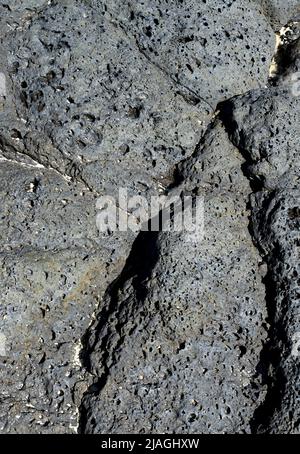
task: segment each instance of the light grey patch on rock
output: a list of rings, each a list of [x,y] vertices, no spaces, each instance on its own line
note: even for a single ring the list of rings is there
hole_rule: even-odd
[[[2,333],[0,333],[0,356],[6,356],[6,336]]]

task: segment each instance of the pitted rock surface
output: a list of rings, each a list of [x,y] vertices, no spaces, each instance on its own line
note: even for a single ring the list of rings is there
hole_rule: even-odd
[[[0,285],[1,289],[0,362],[0,433],[299,433],[299,106],[300,87],[299,68],[299,2],[295,0],[193,0],[109,1],[93,0],[0,0]],[[187,232],[99,231],[97,221],[99,196],[117,196],[120,188],[126,188],[129,196],[188,195],[197,195],[204,200],[203,235],[193,236]]]

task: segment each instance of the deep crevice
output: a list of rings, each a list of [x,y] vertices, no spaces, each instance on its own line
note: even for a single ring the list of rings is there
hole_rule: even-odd
[[[237,122],[234,120],[233,109],[233,100],[237,97],[234,97],[226,101],[219,103],[217,107],[217,111],[219,111],[218,117],[221,121],[224,127],[231,142],[239,151],[243,157],[245,161],[242,166],[242,170],[244,175],[249,181],[250,186],[253,193],[257,193],[263,189],[264,181],[260,177],[253,174],[250,169],[251,165],[255,164],[255,163],[245,145],[244,138],[242,132],[238,132]]]
[[[145,232],[141,231],[138,235],[133,244],[132,248],[122,272],[118,278],[108,287],[103,300],[103,306],[98,313],[95,321],[82,338],[82,343],[83,347],[80,356],[83,367],[94,376],[94,382],[84,394],[79,411],[79,433],[86,433],[89,412],[87,399],[93,395],[98,395],[104,387],[110,374],[110,367],[117,362],[116,353],[123,341],[122,329],[130,318],[134,317],[134,313],[137,305],[142,304],[147,295],[147,291],[146,283],[158,259],[159,251],[157,240],[159,232]],[[119,294],[125,284],[128,280],[132,280],[132,286],[135,297],[135,304],[127,304],[127,299],[123,300],[119,298]],[[96,345],[98,350],[102,352],[102,359],[101,363],[102,371],[99,376],[95,373],[91,359],[91,355],[95,349]],[[118,340],[112,344],[112,337],[118,335]],[[118,322],[112,325],[110,322],[111,317]],[[97,345],[100,338],[102,343]]]
[[[285,315],[284,307],[278,307],[276,300],[278,292],[278,283],[273,274],[280,261],[281,254],[279,246],[274,245],[271,253],[265,250],[261,243],[257,232],[264,232],[264,225],[266,221],[264,213],[276,194],[276,190],[268,194],[264,186],[264,181],[254,175],[251,169],[254,162],[249,152],[245,146],[243,137],[234,118],[232,98],[218,105],[219,117],[223,124],[232,143],[240,152],[244,158],[245,162],[242,167],[243,173],[248,179],[253,192],[252,196],[261,192],[265,192],[266,196],[259,208],[259,214],[254,217],[251,199],[249,201],[249,208],[252,212],[249,222],[249,231],[254,245],[258,250],[262,259],[267,265],[268,272],[262,281],[265,287],[265,300],[267,312],[267,321],[269,325],[268,337],[262,349],[259,362],[256,369],[257,373],[256,378],[261,377],[261,386],[266,386],[267,392],[264,400],[255,411],[252,419],[250,422],[251,433],[268,433],[270,429],[270,424],[276,410],[280,406],[285,389],[286,381],[281,365],[285,352],[288,341],[286,337],[286,330],[282,321]]]
[[[277,318],[277,309],[274,303],[276,300],[276,281],[273,276],[272,267],[272,260],[268,260],[269,271],[263,281],[267,290],[266,297],[266,301],[268,313],[268,322],[270,326],[268,339],[263,348],[261,354],[260,361],[257,367],[257,373],[262,377],[262,385],[267,387],[267,392],[264,401],[256,410],[250,423],[251,433],[269,433],[272,418],[276,409],[279,409],[285,389],[286,379],[281,367],[282,357],[282,344],[286,343],[286,336],[285,329]],[[281,314],[281,320],[283,315]]]

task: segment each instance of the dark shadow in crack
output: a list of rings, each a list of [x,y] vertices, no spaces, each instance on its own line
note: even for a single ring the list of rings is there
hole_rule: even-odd
[[[79,411],[79,433],[86,433],[86,428],[89,415],[89,407],[88,400],[91,395],[97,396],[104,387],[110,373],[110,365],[107,363],[113,364],[117,361],[115,354],[122,342],[121,331],[131,317],[135,317],[135,310],[139,304],[142,304],[146,297],[148,292],[146,284],[158,259],[159,255],[158,238],[159,232],[147,231],[141,231],[134,242],[131,251],[121,274],[108,288],[103,299],[103,306],[99,308],[99,312],[96,317],[95,321],[82,338],[82,350],[80,356],[83,367],[94,375],[95,379],[93,384],[88,389],[83,397]],[[134,303],[126,304],[127,300],[123,301],[119,297],[119,292],[130,279],[134,295]],[[96,350],[101,351],[102,357],[101,363],[103,370],[99,377],[93,371],[93,365],[91,359],[91,354]],[[111,336],[116,333],[119,337],[119,341],[111,349],[110,342]],[[110,318],[112,317],[118,321],[116,325],[110,326]]]
[[[242,170],[244,175],[249,181],[250,187],[254,194],[262,190],[264,185],[264,181],[261,176],[254,175],[251,169],[251,165],[255,163],[245,145],[245,140],[243,136],[243,131],[240,131],[236,122],[234,118],[233,111],[234,107],[233,100],[240,95],[234,97],[229,100],[224,101],[218,104],[217,109],[218,113],[218,117],[221,121],[227,133],[229,138],[232,143],[239,151],[244,158],[245,162],[242,166]]]
[[[282,368],[282,364],[288,352],[288,348],[289,342],[284,321],[286,317],[288,306],[288,301],[279,307],[276,302],[280,284],[272,271],[277,268],[281,260],[281,253],[279,245],[275,245],[273,250],[271,256],[266,258],[267,264],[269,270],[263,281],[266,289],[266,301],[268,316],[268,322],[270,326],[268,339],[263,348],[257,368],[257,375],[262,376],[262,385],[267,386],[267,393],[265,398],[261,405],[257,408],[250,423],[252,433],[256,434],[263,433],[269,433],[274,415],[280,408],[283,397],[285,395],[287,380]]]
[[[249,199],[249,209],[252,213],[249,222],[249,231],[254,245],[258,250],[262,258],[267,265],[268,271],[263,281],[265,288],[265,299],[268,317],[267,321],[269,325],[268,339],[262,349],[259,363],[256,369],[256,378],[260,377],[262,385],[267,386],[267,394],[263,401],[257,408],[250,422],[251,433],[268,433],[273,416],[280,407],[286,386],[286,379],[281,366],[288,342],[284,321],[286,313],[286,306],[278,307],[277,297],[280,283],[276,279],[274,272],[283,258],[278,244],[274,244],[271,252],[266,254],[261,245],[260,236],[268,224],[265,214],[277,191],[273,191],[262,201],[258,212],[253,213],[253,207]],[[243,173],[248,179],[254,195],[264,191],[264,180],[254,175],[252,167],[255,163],[245,145],[245,139],[234,118],[234,107],[233,98],[218,105],[219,116],[233,145],[238,149],[246,161],[242,166]]]

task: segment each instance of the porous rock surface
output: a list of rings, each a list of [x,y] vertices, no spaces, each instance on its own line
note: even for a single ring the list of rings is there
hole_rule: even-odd
[[[0,93],[0,238],[1,284],[0,371],[0,429],[2,433],[299,433],[299,427],[299,169],[299,92],[295,88],[299,53],[298,2],[274,0],[151,1],[87,0],[24,0],[7,2],[0,0],[0,71],[6,82],[5,92]],[[98,232],[96,202],[99,195],[116,195],[122,186],[132,195],[150,196],[163,193],[196,194],[204,198],[204,235],[201,239],[186,232]],[[282,43],[275,51],[276,32],[286,26]],[[276,77],[269,79],[272,60]]]

